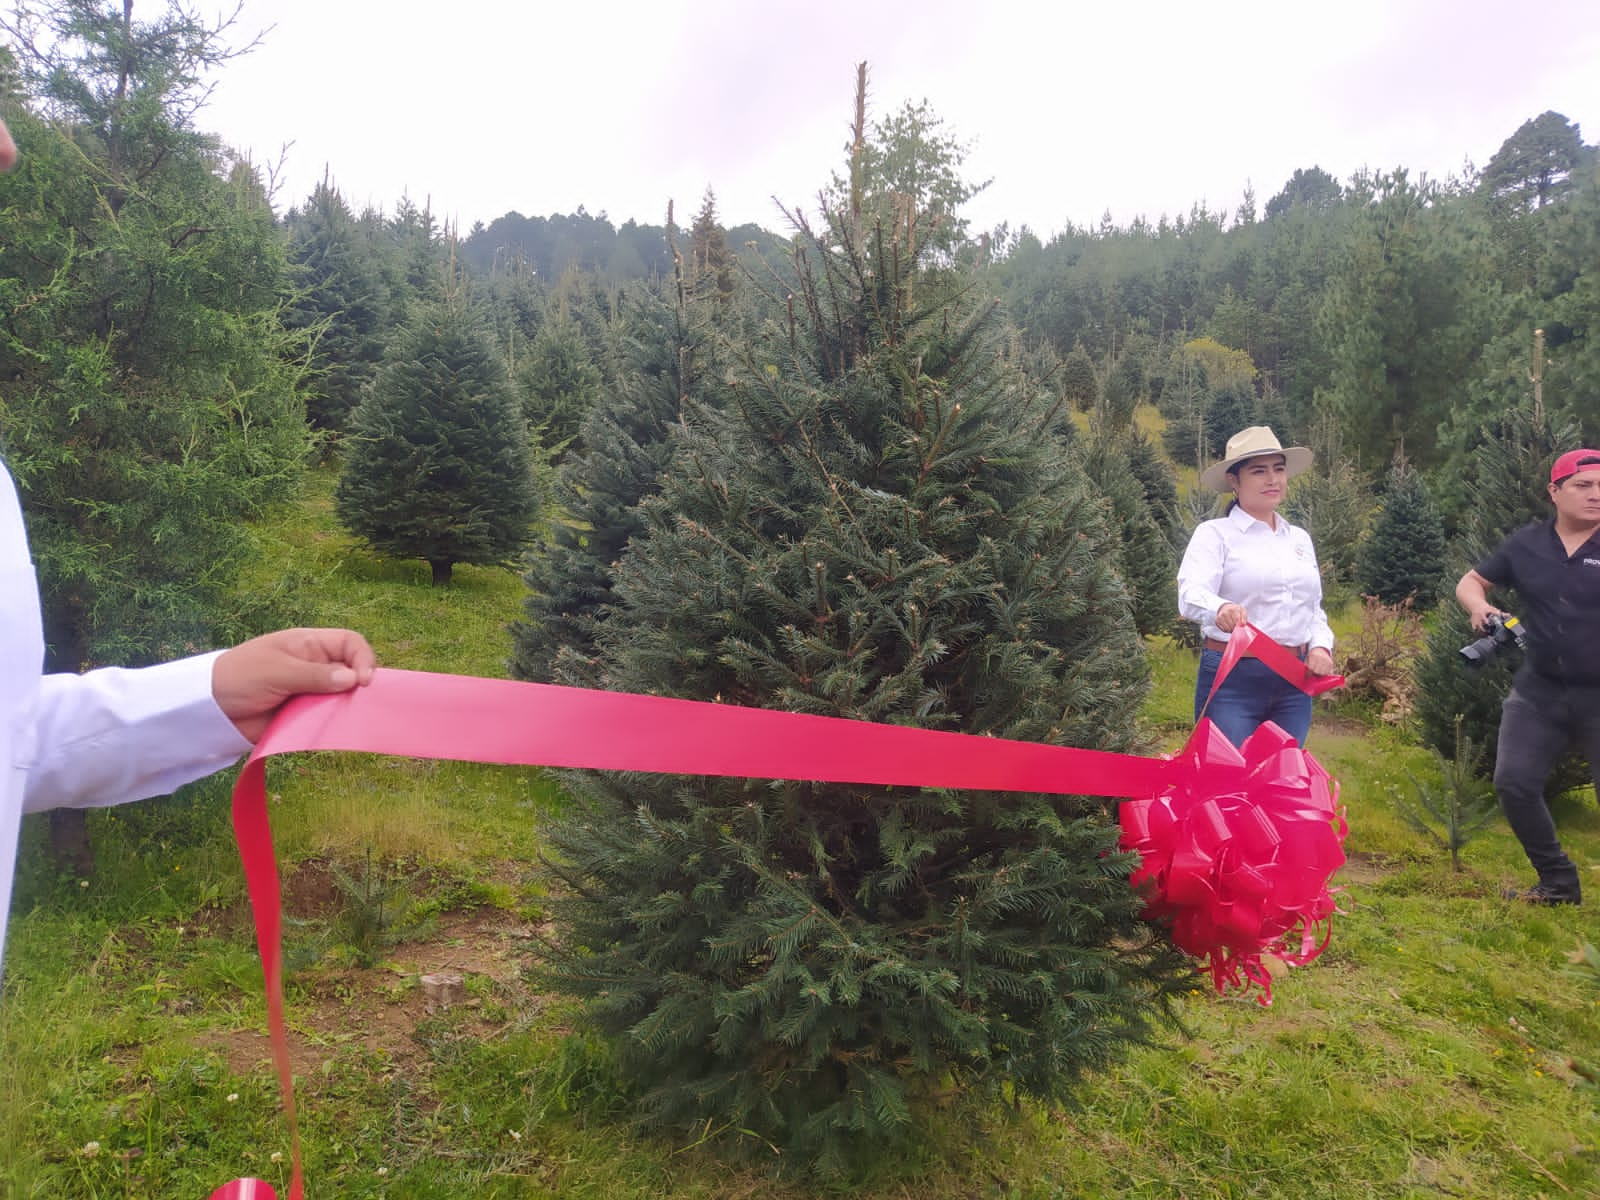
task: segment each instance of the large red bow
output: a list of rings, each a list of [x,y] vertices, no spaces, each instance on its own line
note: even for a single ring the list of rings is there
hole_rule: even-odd
[[[1270,1004],[1272,983],[1261,956],[1266,953],[1297,966],[1313,960],[1327,946],[1335,905],[1327,882],[1345,860],[1341,845],[1348,827],[1337,801],[1337,786],[1318,762],[1275,724],[1262,725],[1237,749],[1209,719],[1203,719],[1174,763],[1173,778],[1157,796],[1126,801],[1119,807],[1123,846],[1142,855],[1132,883],[1148,890],[1147,917],[1170,921],[1173,940],[1180,948],[1207,961],[1216,989],[1258,984],[1261,1004]]]

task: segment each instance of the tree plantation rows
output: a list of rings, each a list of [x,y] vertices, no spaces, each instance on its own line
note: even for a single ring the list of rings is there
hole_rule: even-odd
[[[337,516],[381,555],[426,561],[440,586],[456,564],[505,565],[526,574],[526,610],[508,614],[507,659],[516,677],[1114,750],[1145,749],[1136,714],[1149,686],[1140,635],[1175,632],[1175,556],[1212,503],[1192,482],[1238,428],[1265,422],[1318,456],[1291,496],[1292,516],[1315,537],[1331,594],[1434,606],[1460,571],[1505,531],[1542,512],[1549,459],[1600,434],[1600,162],[1575,125],[1553,112],[1525,122],[1482,169],[1442,182],[1399,168],[1340,181],[1311,166],[1262,206],[1059,233],[968,228],[962,144],[924,104],[875,120],[859,78],[851,144],[840,164],[818,164],[824,207],[789,214],[782,230],[721,229],[710,189],[687,224],[508,214],[461,237],[414,203],[354,213],[330,177],[280,212],[258,172],[203,135],[203,79],[231,55],[220,32],[173,11],[148,23],[89,0],[63,0],[2,21],[11,45],[0,80],[22,164],[0,182],[0,444],[25,496],[55,669],[151,660],[292,619],[292,596],[239,594],[253,521],[292,497],[310,463],[338,464]],[[1191,978],[1185,959],[1140,914],[1113,815],[1090,799],[590,775],[570,779],[571,808],[551,833],[561,941],[539,969],[613,1039],[645,1116],[843,1173],[947,1088],[1053,1099],[1142,1037]],[[1453,751],[1458,713],[1474,742],[1491,744],[1507,663],[1466,681],[1453,664],[1466,622],[1447,605],[1433,622],[1418,716],[1425,739]]]

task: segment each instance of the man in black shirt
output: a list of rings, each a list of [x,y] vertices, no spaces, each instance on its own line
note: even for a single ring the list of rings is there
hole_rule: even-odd
[[[1579,871],[1561,848],[1543,789],[1560,756],[1574,743],[1584,752],[1600,791],[1600,451],[1584,449],[1565,453],[1553,464],[1548,492],[1555,508],[1555,517],[1519,528],[1456,584],[1456,597],[1481,633],[1487,615],[1502,612],[1487,601],[1488,589],[1514,587],[1520,598],[1527,653],[1503,708],[1494,781],[1501,807],[1539,876],[1536,885],[1518,894],[1522,899],[1543,904],[1580,904]]]

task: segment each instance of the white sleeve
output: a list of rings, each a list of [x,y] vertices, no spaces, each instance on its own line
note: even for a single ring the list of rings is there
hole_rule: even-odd
[[[102,807],[164,794],[236,762],[251,746],[213,700],[211,675],[217,652],[141,669],[104,668],[79,675],[46,675],[41,679],[33,715],[36,756],[26,771],[25,812],[60,807]]]
[[[1209,624],[1226,601],[1216,590],[1221,586],[1225,566],[1226,546],[1214,523],[1207,521],[1198,526],[1191,537],[1178,571],[1178,603],[1181,616],[1204,626]]]

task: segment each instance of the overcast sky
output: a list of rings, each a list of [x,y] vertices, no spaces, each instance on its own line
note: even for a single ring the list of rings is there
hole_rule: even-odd
[[[265,165],[286,145],[278,207],[300,202],[327,169],[352,206],[392,209],[403,194],[467,228],[512,210],[535,216],[577,210],[660,225],[670,198],[686,223],[711,185],[725,227],[749,221],[785,231],[776,202],[807,207],[844,159],[856,62],[869,62],[871,117],[924,99],[971,148],[966,173],[994,181],[967,211],[977,228],[1026,224],[1045,237],[1068,225],[1185,212],[1197,201],[1232,212],[1250,185],[1261,208],[1297,167],[1320,166],[1342,180],[1361,168],[1406,167],[1439,179],[1483,163],[1522,122],[1551,108],[1580,123],[1586,142],[1600,141],[1600,13],[1593,0],[1550,0],[1526,7],[1503,0],[1244,0],[1207,4],[1166,0],[901,0],[460,0],[431,4],[345,0],[245,0],[237,33],[265,32],[259,49],[225,68],[200,123]]]

